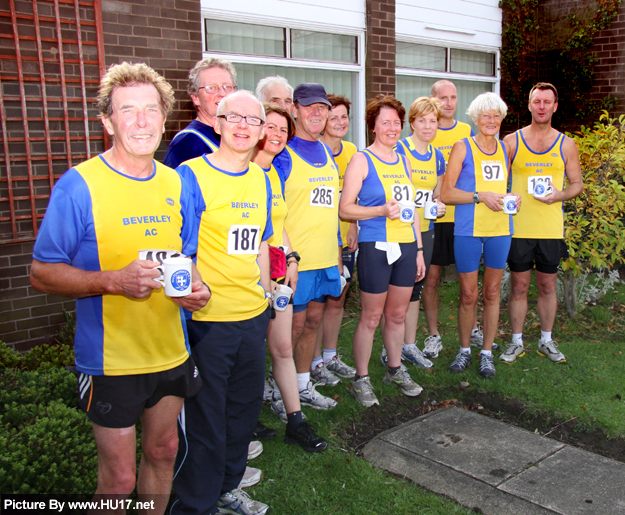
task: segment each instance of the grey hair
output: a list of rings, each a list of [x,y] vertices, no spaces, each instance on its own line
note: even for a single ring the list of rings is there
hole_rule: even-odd
[[[290,96],[293,97],[294,89],[284,77],[277,75],[275,76],[265,77],[259,81],[256,87],[255,94],[259,98],[261,102],[268,102],[270,99],[265,98],[265,92],[268,86],[272,84],[277,83],[281,84],[285,86],[289,92]]]
[[[241,97],[253,99],[260,107],[261,117],[262,121],[266,121],[266,116],[263,104],[260,101],[251,91],[245,90],[239,90],[227,96],[219,103],[216,114],[218,117],[224,114],[226,110],[226,106],[232,103],[237,101]]]
[[[189,73],[189,81],[187,91],[190,95],[198,95],[199,89],[199,75],[201,71],[214,67],[221,68],[229,72],[235,89],[237,88],[237,73],[233,64],[227,60],[219,58],[206,58],[197,62]]]
[[[471,103],[467,111],[467,113],[476,125],[480,115],[492,110],[499,112],[503,120],[507,114],[507,105],[498,95],[492,92],[486,92],[477,96]]]

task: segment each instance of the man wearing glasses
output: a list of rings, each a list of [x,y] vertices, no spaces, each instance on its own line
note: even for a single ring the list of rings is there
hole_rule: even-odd
[[[170,143],[163,161],[168,167],[175,168],[185,161],[217,150],[220,143],[220,136],[215,132],[214,127],[218,104],[225,96],[237,90],[237,73],[231,62],[217,58],[208,58],[199,61],[189,73],[188,93],[197,109],[197,117],[185,128],[176,134]]]
[[[267,505],[253,500],[238,488],[246,468],[248,449],[262,404],[265,363],[265,338],[270,318],[270,275],[267,239],[272,236],[271,211],[272,196],[269,180],[263,170],[250,160],[263,131],[265,115],[262,105],[251,93],[241,90],[227,97],[216,111],[215,129],[222,139],[216,152],[187,161],[176,169],[193,192],[195,212],[199,223],[198,236],[197,267],[212,290],[212,298],[201,311],[187,314],[187,328],[193,356],[203,380],[203,386],[193,401],[185,404],[180,420],[184,434],[179,451],[180,466],[173,482],[177,497],[172,507],[172,514],[197,513],[238,513],[252,515],[264,515],[269,509]]]

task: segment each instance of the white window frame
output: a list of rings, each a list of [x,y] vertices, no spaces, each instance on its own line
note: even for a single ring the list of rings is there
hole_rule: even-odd
[[[275,17],[264,17],[234,13],[225,13],[202,9],[201,14],[203,58],[218,57],[232,61],[236,68],[236,63],[315,69],[332,70],[347,72],[355,72],[357,76],[357,82],[358,100],[349,98],[352,102],[350,117],[352,121],[356,120],[357,131],[353,131],[353,143],[359,148],[364,148],[366,144],[366,125],[364,121],[364,106],[366,101],[365,52],[365,30],[330,24],[310,23],[292,20],[286,20]],[[262,25],[283,28],[287,29],[286,34],[286,57],[257,56],[245,54],[208,51],[203,49],[206,43],[205,24],[205,18],[216,20]],[[290,46],[290,29],[305,30],[353,36],[357,36],[357,55],[358,63],[332,62],[326,61],[322,62],[288,57],[291,53]]]

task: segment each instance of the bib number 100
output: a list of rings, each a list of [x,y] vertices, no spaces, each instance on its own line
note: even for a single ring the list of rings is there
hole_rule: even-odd
[[[252,225],[234,225],[229,228],[228,239],[228,254],[258,254],[260,246],[260,227]]]
[[[310,206],[323,207],[334,208],[334,194],[335,188],[321,185],[315,188],[311,191],[310,198]]]

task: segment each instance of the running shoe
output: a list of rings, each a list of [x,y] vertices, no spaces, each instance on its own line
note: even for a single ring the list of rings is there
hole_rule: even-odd
[[[481,349],[483,346],[483,330],[480,328],[476,329],[478,330],[472,331],[470,339],[470,345]],[[499,345],[497,343],[493,342],[491,351],[496,351],[499,349]]]
[[[288,444],[296,444],[301,446],[306,452],[320,452],[324,450],[328,447],[328,442],[323,438],[318,436],[310,425],[306,422],[301,422],[295,430],[290,430],[287,425],[284,442]]]
[[[400,369],[393,375],[387,370],[382,381],[387,384],[394,384],[400,387],[404,394],[411,397],[418,396],[422,392],[422,388],[416,382],[412,380],[409,374]]]
[[[386,368],[388,367],[388,360],[387,353],[385,347],[384,349],[383,347],[382,352],[380,359],[381,364]],[[400,367],[404,372],[408,371],[407,367],[402,363],[400,361]]]
[[[266,515],[269,511],[269,506],[263,503],[253,500],[242,489],[236,489],[222,495],[217,502],[216,506],[219,510],[218,514],[247,515]]]
[[[521,357],[525,355],[525,350],[522,342],[511,342],[508,346],[504,352],[500,355],[499,360],[503,362],[508,364],[512,364],[516,362],[517,358]]]
[[[558,350],[558,346],[556,342],[552,340],[544,340],[540,339],[538,343],[537,353],[542,356],[547,357],[554,363],[567,363],[565,356]]]
[[[433,367],[433,363],[429,359],[425,358],[423,354],[415,344],[408,345],[404,345],[402,351],[401,358],[403,361],[407,361],[413,364],[418,368],[423,369],[428,369]]]
[[[484,378],[491,378],[495,377],[496,373],[494,362],[492,355],[488,356],[480,353],[479,371],[479,375]]]
[[[268,427],[258,421],[252,437],[255,440],[260,440],[265,441],[273,439],[277,435],[277,431]]]
[[[253,486],[258,483],[259,483],[262,478],[262,470],[250,467],[246,467],[246,469],[238,488],[245,488]]]
[[[263,402],[266,403],[270,402],[273,390],[272,386],[271,385],[265,377],[264,385],[263,398]]]
[[[334,399],[323,395],[317,392],[316,389],[317,384],[313,384],[310,380],[306,389],[299,392],[300,402],[301,406],[309,406],[319,410],[327,410],[336,407],[337,403]]]
[[[424,344],[423,356],[434,359],[439,356],[439,352],[443,349],[442,340],[440,335],[432,335],[425,339]]]
[[[450,366],[449,365],[449,370],[453,373],[460,373],[464,371],[471,361],[471,354],[460,351],[456,356],[454,360]]]
[[[335,355],[330,362],[325,363],[326,369],[335,375],[344,378],[353,378],[356,373],[356,369],[345,364],[340,358],[343,356]]]
[[[323,362],[316,366],[314,370],[311,371],[310,376],[313,380],[317,382],[319,386],[324,385],[331,386],[335,386],[341,382],[340,378],[335,375],[330,371],[328,370]]]
[[[246,459],[250,460],[255,458],[259,456],[263,451],[263,446],[261,442],[259,441],[251,441],[248,447],[248,458]]]
[[[274,397],[271,402],[270,407],[271,411],[280,418],[281,421],[286,424],[288,422],[288,418],[284,404],[283,400],[280,397],[279,399]],[[306,420],[306,416],[305,413],[302,413],[303,420]]]
[[[369,377],[366,376],[352,382],[351,393],[355,398],[358,403],[365,407],[370,407],[374,405],[379,405],[379,401],[375,395]]]

